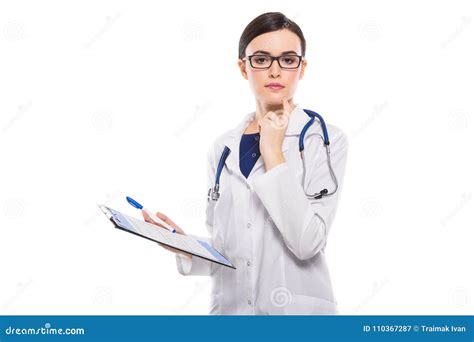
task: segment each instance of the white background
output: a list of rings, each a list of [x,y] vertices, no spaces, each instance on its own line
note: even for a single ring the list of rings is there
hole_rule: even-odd
[[[204,214],[206,199],[206,152],[214,139],[256,108],[252,94],[237,68],[238,39],[245,26],[258,14],[279,10],[298,23],[306,36],[308,68],[294,101],[323,115],[327,121],[349,134],[349,155],[341,201],[326,249],[336,297],[342,314],[470,314],[474,313],[473,238],[473,112],[474,8],[471,1],[430,2],[338,1],[330,2],[276,1],[200,2],[114,1],[5,1],[0,4],[0,314],[207,314],[211,279],[204,277],[183,277],[176,271],[174,255],[153,243],[116,230],[99,211],[95,203],[104,203],[137,217],[141,215],[124,201],[128,194],[152,209],[164,212],[189,233],[205,235]]]

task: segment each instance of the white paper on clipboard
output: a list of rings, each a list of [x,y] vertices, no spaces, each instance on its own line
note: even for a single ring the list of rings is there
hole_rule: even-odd
[[[231,262],[206,242],[194,238],[190,236],[171,232],[168,230],[127,215],[101,204],[98,204],[101,210],[114,225],[117,228],[139,236],[153,241],[158,242],[191,254],[198,257],[235,269]]]

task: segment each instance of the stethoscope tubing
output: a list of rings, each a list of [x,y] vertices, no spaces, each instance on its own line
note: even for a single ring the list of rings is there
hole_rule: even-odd
[[[323,134],[322,138],[325,146],[327,162],[331,177],[335,186],[333,190],[329,193],[327,189],[324,189],[318,193],[308,194],[304,189],[305,195],[309,198],[318,200],[324,197],[330,196],[336,193],[338,189],[338,182],[331,163],[330,149],[329,144],[330,146],[329,136],[326,124],[322,116],[315,112],[307,109],[303,109],[306,114],[310,117],[310,120],[306,123],[301,132],[299,138],[299,146],[300,156],[302,160],[303,168],[302,187],[304,187],[306,176],[306,162],[304,154],[304,139],[307,131],[314,122],[316,117],[319,120]],[[208,194],[208,202],[211,197],[211,199],[217,201],[219,197],[220,177],[227,158],[231,151],[226,145],[220,158],[216,172],[215,182],[214,186],[209,189]]]

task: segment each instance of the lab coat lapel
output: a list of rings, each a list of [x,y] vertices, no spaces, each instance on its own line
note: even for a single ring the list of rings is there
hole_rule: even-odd
[[[243,181],[247,183],[247,179],[243,175],[240,169],[240,143],[241,137],[246,128],[249,124],[253,120],[255,116],[255,112],[247,114],[243,120],[223,138],[223,145],[228,147],[231,151],[226,160],[226,166],[231,174],[235,174],[236,176],[241,178]]]

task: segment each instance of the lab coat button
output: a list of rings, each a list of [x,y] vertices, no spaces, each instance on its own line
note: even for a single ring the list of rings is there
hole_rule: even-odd
[[[246,185],[247,189],[250,189],[250,185],[248,184]]]
[[[247,223],[247,228],[250,228],[251,227],[251,223]]]
[[[251,266],[251,262],[249,260],[247,263],[247,266]]]
[[[248,305],[251,305],[252,304],[251,300],[248,300]]]

